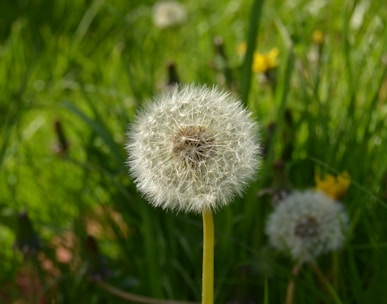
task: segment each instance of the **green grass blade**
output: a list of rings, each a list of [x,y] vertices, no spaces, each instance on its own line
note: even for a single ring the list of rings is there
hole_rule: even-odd
[[[243,103],[246,105],[248,104],[248,98],[251,85],[252,71],[252,67],[254,51],[256,46],[256,43],[262,11],[264,0],[255,0],[253,4],[249,21],[249,25],[247,37],[247,47],[242,68],[242,72],[240,94]]]
[[[121,149],[118,144],[114,141],[112,136],[105,127],[96,121],[91,118],[73,104],[69,102],[65,101],[61,105],[76,115],[84,122],[97,134],[102,138],[105,143],[109,148],[113,155],[115,160],[117,161],[117,167],[120,168],[122,167],[125,161],[122,152],[121,154]]]

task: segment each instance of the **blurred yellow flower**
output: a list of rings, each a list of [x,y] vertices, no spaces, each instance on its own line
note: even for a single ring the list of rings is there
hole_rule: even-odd
[[[254,53],[253,64],[252,68],[254,72],[259,73],[265,73],[277,67],[278,63],[277,59],[279,54],[279,49],[277,48],[273,48],[266,54],[261,53],[257,52]]]
[[[278,60],[277,60],[279,53],[279,49],[277,48],[273,48],[266,54],[258,52],[254,52],[253,63],[252,68],[254,72],[259,73],[265,73],[277,67],[278,65]],[[236,50],[238,55],[242,57],[245,53],[247,48],[247,44],[244,42],[242,42],[237,45]]]
[[[324,40],[324,36],[323,32],[319,30],[315,30],[312,34],[312,40],[315,44],[319,45],[323,44]]]
[[[315,176],[316,185],[316,189],[322,191],[328,196],[336,200],[341,199],[346,193],[349,187],[350,183],[350,177],[347,172],[343,172],[343,173],[335,177],[335,176],[328,174],[322,179],[319,174]]]

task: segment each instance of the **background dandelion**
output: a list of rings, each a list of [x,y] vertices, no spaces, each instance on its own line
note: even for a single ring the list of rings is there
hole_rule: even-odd
[[[331,199],[321,192],[313,190],[309,190],[304,192],[293,192],[283,199],[277,206],[267,220],[266,229],[271,245],[277,249],[289,255],[296,261],[301,263],[313,261],[320,255],[338,249],[343,246],[345,240],[347,228],[348,218],[341,204]]]
[[[160,1],[155,4],[153,8],[153,22],[156,27],[162,28],[166,28],[176,26],[185,22],[187,17],[187,12],[184,6],[178,2],[174,1]]]

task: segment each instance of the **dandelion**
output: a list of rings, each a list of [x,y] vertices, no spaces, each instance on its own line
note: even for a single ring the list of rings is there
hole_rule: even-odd
[[[200,213],[204,209],[214,210],[229,203],[235,195],[240,195],[248,182],[255,174],[257,168],[259,147],[257,137],[257,125],[241,104],[228,94],[215,88],[192,86],[174,87],[148,103],[144,110],[138,115],[136,121],[131,127],[127,147],[130,171],[138,188],[153,205],[165,209],[180,211]]]
[[[187,17],[187,14],[184,6],[177,2],[173,1],[165,1],[161,2],[157,2],[153,8],[153,22],[157,27],[162,28],[166,28],[181,24],[185,22]]]
[[[266,54],[261,53],[257,52],[254,53],[253,63],[253,67],[252,68],[254,72],[259,73],[266,73],[274,69],[278,66],[278,61],[279,49],[277,48],[273,48]]]
[[[315,258],[322,254],[339,249],[343,245],[345,238],[345,232],[348,220],[346,213],[341,204],[333,200],[320,191],[309,190],[304,192],[295,192],[289,195],[282,201],[278,205],[269,217],[266,226],[266,233],[268,234],[271,245],[280,251],[288,253],[295,261],[301,264],[305,262],[313,262]]]
[[[226,205],[237,195],[241,195],[248,181],[254,177],[259,161],[258,155],[259,147],[257,136],[257,126],[250,115],[243,107],[240,101],[235,100],[230,94],[217,89],[191,85],[181,87],[175,86],[147,104],[137,117],[128,135],[128,143],[126,147],[129,155],[129,169],[138,188],[150,202],[154,206],[169,210],[202,213],[203,219],[203,262],[202,303],[213,303],[213,267],[214,233],[213,220],[211,211]]]
[[[321,191],[325,193],[325,194],[333,199],[338,200],[344,197],[349,187],[350,183],[350,175],[346,171],[336,177],[332,175],[328,174],[322,179],[319,174],[315,176],[316,185],[316,189]]]

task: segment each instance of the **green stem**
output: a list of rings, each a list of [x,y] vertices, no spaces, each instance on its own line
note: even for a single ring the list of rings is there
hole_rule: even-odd
[[[322,272],[318,266],[315,262],[310,262],[309,264],[312,269],[315,273],[318,279],[321,284],[323,289],[329,294],[330,293],[328,280]]]
[[[285,304],[292,304],[294,303],[296,284],[296,280],[295,282],[296,277],[298,277],[300,270],[300,266],[297,262],[292,269],[292,276],[289,281],[288,284],[287,288]]]
[[[328,279],[323,273],[320,269],[318,265],[314,262],[310,262],[309,264],[312,269],[315,273],[322,286],[322,287],[326,292],[327,294],[331,296],[333,303],[340,304],[342,304],[342,302],[335,290],[330,283]]]
[[[251,84],[252,72],[252,68],[253,56],[256,45],[256,43],[261,15],[264,0],[254,0],[252,7],[249,21],[249,25],[247,37],[247,47],[245,56],[242,68],[242,73],[240,93],[241,97],[243,103],[247,106],[248,102],[248,97]]]
[[[213,216],[211,210],[203,210],[202,214],[203,218],[203,258],[202,281],[202,304],[214,304],[214,229]]]

